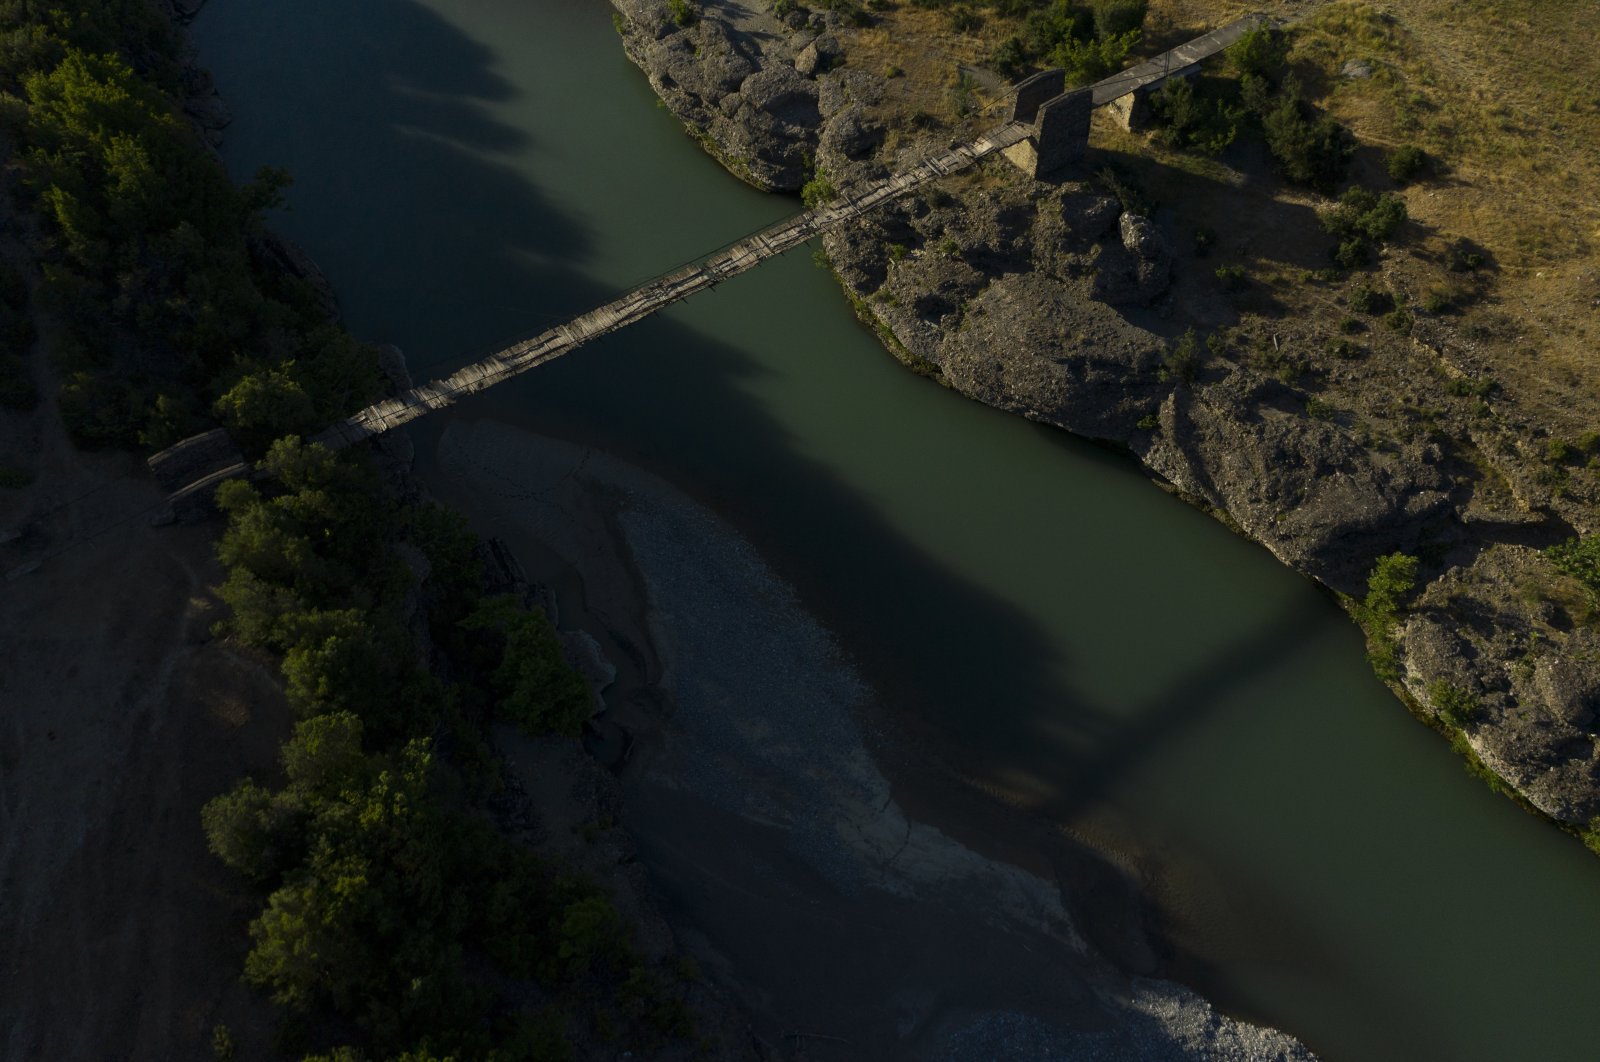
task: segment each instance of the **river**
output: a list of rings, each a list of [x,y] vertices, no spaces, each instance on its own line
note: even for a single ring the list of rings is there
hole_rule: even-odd
[[[1600,864],[1572,840],[1490,793],[1371,676],[1357,631],[1318,589],[1217,523],[1153,487],[1129,460],[977,405],[903,370],[854,319],[831,278],[798,252],[463,406],[459,412],[597,446],[678,484],[739,528],[835,632],[884,701],[946,770],[1134,866],[1166,917],[1176,972],[1228,1009],[1287,1030],[1330,1059],[1576,1059],[1596,1056],[1592,1013],[1600,958]],[[601,0],[212,0],[192,32],[236,116],[223,154],[241,177],[270,162],[297,178],[277,227],[304,245],[329,273],[356,334],[404,347],[418,376],[436,375],[795,210],[796,202],[743,187],[687,138],[622,53]],[[424,475],[438,424],[416,433]]]

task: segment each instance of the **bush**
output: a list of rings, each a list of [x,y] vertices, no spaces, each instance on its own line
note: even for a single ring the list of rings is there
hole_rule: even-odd
[[[1094,28],[1097,37],[1104,39],[1117,37],[1138,31],[1142,28],[1147,14],[1147,0],[1095,0],[1093,7]]]
[[[1386,164],[1387,173],[1396,182],[1403,185],[1411,182],[1429,166],[1429,157],[1424,150],[1413,145],[1406,145],[1396,149],[1389,154]]]
[[[1190,384],[1194,382],[1203,364],[1203,354],[1194,329],[1190,327],[1178,341],[1170,347],[1164,359],[1160,375],[1162,380],[1175,380]]]
[[[1214,274],[1225,292],[1236,292],[1242,290],[1246,285],[1246,273],[1242,266],[1236,265],[1217,267]]]
[[[1404,309],[1398,307],[1382,317],[1385,324],[1392,331],[1405,336],[1411,332],[1414,322],[1411,314]]]
[[[1169,79],[1151,98],[1151,106],[1160,124],[1158,136],[1164,143],[1176,148],[1187,148],[1209,156],[1218,154],[1235,140],[1244,111],[1229,106],[1223,99],[1206,97],[1197,91],[1190,78]]]
[[[1290,181],[1328,192],[1342,180],[1355,146],[1354,137],[1331,117],[1317,112],[1304,98],[1301,83],[1292,75],[1285,77],[1280,86],[1262,75],[1246,74],[1240,79],[1240,92],[1245,110],[1255,115],[1259,121],[1268,146],[1282,173]]]
[[[592,709],[592,698],[584,679],[566,663],[558,637],[543,612],[522,610],[508,597],[487,598],[462,624],[465,630],[497,636],[499,661],[491,673],[490,681],[500,715],[534,733],[552,732],[576,737]]]
[[[1378,558],[1368,580],[1368,592],[1364,604],[1369,613],[1379,620],[1392,623],[1415,588],[1419,565],[1418,557],[1398,552]]]
[[[1286,68],[1289,46],[1287,38],[1279,29],[1268,25],[1250,30],[1234,44],[1227,49],[1226,55],[1234,70],[1242,76],[1252,77],[1274,83],[1280,80]]]
[[[1600,602],[1600,534],[1590,534],[1575,538],[1548,548],[1543,552],[1557,570],[1578,580]]]
[[[698,19],[698,9],[690,0],[668,0],[668,9],[674,23],[682,28],[693,24]]]
[[[1479,698],[1467,691],[1442,680],[1434,680],[1428,684],[1426,691],[1428,699],[1437,714],[1451,726],[1461,730],[1479,718],[1482,708]]]
[[[801,188],[801,196],[803,204],[809,209],[816,209],[832,201],[838,194],[828,177],[824,173],[818,172]]]
[[[998,73],[1010,80],[1018,80],[1028,69],[1030,56],[1025,43],[1021,37],[1013,35],[1007,38],[999,44],[991,55],[989,63]]]

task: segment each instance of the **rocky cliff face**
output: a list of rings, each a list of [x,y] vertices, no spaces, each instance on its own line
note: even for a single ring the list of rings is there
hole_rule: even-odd
[[[1461,387],[1464,355],[1449,350],[1445,323],[1419,313],[1411,337],[1376,329],[1341,342],[1333,322],[1237,315],[1201,266],[1150,218],[1131,213],[1093,181],[1035,182],[996,159],[825,237],[827,254],[858,311],[901,361],[984,403],[1129,449],[1156,476],[1221,516],[1297,570],[1357,599],[1377,557],[1397,551],[1422,555],[1424,592],[1396,633],[1407,691],[1420,715],[1462,735],[1484,763],[1534,806],[1563,823],[1584,827],[1600,810],[1600,694],[1595,631],[1575,584],[1557,574],[1537,548],[1597,527],[1594,484],[1556,469],[1539,456],[1541,428]],[[850,64],[848,31],[833,14],[778,19],[708,2],[692,25],[680,27],[667,16],[665,0],[613,0],[623,15],[623,43],[675,113],[737,172],[765,188],[793,189],[806,178],[808,157],[839,188],[885,173],[935,146],[931,134],[882,111],[882,79]],[[1470,691],[1480,706],[1471,719],[1440,717],[1431,695],[1446,686]],[[1181,338],[1187,319],[1236,321],[1204,343]]]

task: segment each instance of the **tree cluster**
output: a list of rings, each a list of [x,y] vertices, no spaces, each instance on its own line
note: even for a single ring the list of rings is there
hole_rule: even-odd
[[[62,378],[61,405],[70,430],[81,443],[160,448],[219,419],[258,453],[272,438],[341,416],[374,394],[379,379],[374,354],[329,323],[307,284],[283,273],[265,253],[261,214],[288,179],[279,171],[265,171],[254,184],[238,189],[202,145],[182,112],[184,84],[179,38],[153,6],[144,0],[15,0],[0,6],[0,123],[22,166],[24,195],[40,222],[41,304],[53,323],[50,333]]]
[[[1005,39],[991,58],[991,66],[1013,80],[1036,68],[1063,67],[1070,85],[1087,85],[1122,69],[1130,51],[1140,38],[1147,7],[1146,0],[1096,0],[1092,3],[1078,3],[1071,0],[998,0],[992,5],[998,14],[1022,18],[1022,31]]]
[[[245,966],[246,979],[298,1014],[355,1024],[375,1057],[563,1058],[569,1023],[604,1019],[628,1045],[685,1034],[687,1018],[676,989],[633,952],[625,925],[602,891],[508,842],[475,808],[474,793],[493,781],[483,776],[482,726],[497,715],[536,731],[575,734],[591,703],[585,682],[567,666],[545,616],[485,593],[471,534],[443,509],[400,505],[387,495],[365,460],[287,438],[274,442],[260,465],[263,483],[231,482],[218,494],[228,525],[217,546],[228,575],[220,593],[233,610],[224,631],[248,644],[281,654],[286,693],[300,721],[281,752],[282,783],[273,787],[248,779],[206,806],[202,821],[212,851],[265,892]],[[405,618],[423,600],[432,643],[455,682],[442,683],[419,655],[416,633]],[[424,581],[402,559],[402,545],[426,558]],[[353,1048],[324,1058],[359,1059]]]

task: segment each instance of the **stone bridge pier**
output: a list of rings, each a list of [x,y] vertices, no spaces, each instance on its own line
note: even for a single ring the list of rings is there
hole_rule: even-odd
[[[1038,179],[1057,174],[1082,160],[1087,152],[1091,113],[1094,107],[1093,91],[1088,87],[1064,93],[1065,74],[1061,69],[1051,69],[1033,75],[1017,84],[1012,120],[1033,125],[1032,135],[1004,151],[1005,157],[1031,177]]]

